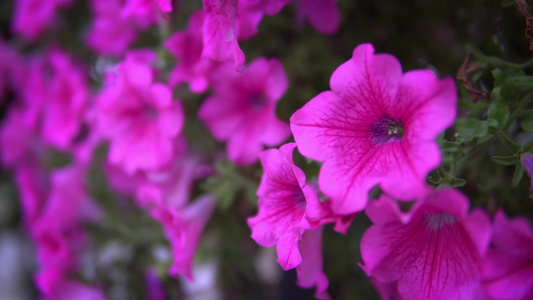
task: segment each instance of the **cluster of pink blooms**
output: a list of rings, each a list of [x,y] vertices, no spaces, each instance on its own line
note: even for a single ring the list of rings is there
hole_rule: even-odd
[[[469,212],[469,201],[461,192],[450,188],[435,189],[426,185],[426,175],[441,164],[441,154],[435,138],[455,121],[457,96],[452,78],[438,79],[432,71],[418,70],[403,73],[398,61],[389,54],[375,54],[371,44],[363,44],[356,48],[351,59],[336,69],[330,80],[331,91],[322,92],[293,114],[290,121],[295,142],[262,152],[260,158],[265,172],[257,193],[259,197],[259,214],[248,220],[254,241],[265,247],[277,246],[279,264],[286,270],[296,267],[300,286],[315,286],[317,299],[329,299],[326,289],[328,282],[321,269],[321,226],[334,221],[336,231],[345,232],[354,214],[364,210],[374,225],[365,232],[361,242],[362,267],[383,299],[530,299],[533,295],[533,229],[527,221],[519,218],[508,220],[502,210],[498,211],[492,225],[487,213],[479,208]],[[294,164],[292,157],[295,146],[306,157],[322,162],[317,184],[306,182],[305,174]],[[383,195],[368,202],[370,189],[379,185]],[[397,201],[415,201],[408,212],[401,212]]]
[[[203,9],[191,14],[187,28],[172,35],[162,44],[178,61],[164,83],[156,52],[146,49],[131,49],[139,33],[167,20],[175,4],[168,0],[91,0],[92,21],[84,41],[96,55],[116,58],[116,64],[106,66],[100,86],[92,90],[87,67],[58,46],[50,46],[42,55],[18,54],[14,46],[0,40],[0,96],[10,89],[15,97],[0,128],[1,164],[13,171],[19,189],[25,226],[36,245],[39,269],[34,280],[46,299],[70,299],[83,295],[88,299],[105,299],[101,289],[73,279],[91,242],[83,224],[100,221],[106,216],[87,192],[87,178],[95,147],[106,142],[109,148],[103,168],[114,191],[134,197],[136,204],[161,224],[174,258],[168,274],[193,279],[192,262],[203,231],[216,206],[216,198],[208,193],[191,200],[194,182],[206,175],[198,170],[213,161],[198,151],[192,151],[183,132],[186,117],[180,100],[174,97],[172,88],[185,82],[193,93],[211,91],[196,114],[216,141],[225,142],[227,157],[238,166],[251,165],[260,161],[265,172],[258,190],[258,214],[248,219],[253,238],[260,246],[277,248],[278,262],[284,270],[296,268],[299,287],[316,287],[316,298],[328,299],[328,280],[323,271],[322,234],[324,225],[333,223],[337,232],[345,233],[356,214],[364,210],[375,225],[367,230],[361,242],[362,267],[384,299],[533,299],[533,228],[522,218],[509,219],[499,210],[491,224],[488,214],[479,208],[469,212],[469,200],[455,189],[434,189],[425,184],[428,173],[441,164],[441,154],[435,138],[455,122],[457,92],[452,78],[438,79],[432,71],[420,70],[404,73],[397,59],[387,54],[374,54],[374,47],[366,43],[355,48],[352,58],[332,73],[330,89],[318,95],[291,116],[290,124],[276,118],[275,107],[288,88],[288,78],[279,59],[259,58],[247,64],[238,42],[256,35],[262,16],[278,14],[291,0],[203,0]],[[32,44],[53,28],[59,10],[71,5],[75,0],[16,0],[12,32]],[[297,23],[306,20],[318,31],[325,34],[336,33],[340,20],[335,0],[295,0]],[[317,182],[308,182],[303,171],[293,163],[293,152],[296,147],[302,155],[322,163]],[[50,170],[46,158],[58,151],[72,156],[68,165]],[[409,212],[400,211],[397,201],[415,201]],[[369,191],[379,184],[383,195],[369,201]],[[295,142],[272,149],[287,141],[292,132]]]

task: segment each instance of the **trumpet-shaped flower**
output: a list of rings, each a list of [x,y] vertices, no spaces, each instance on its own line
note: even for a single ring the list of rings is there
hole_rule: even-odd
[[[289,125],[277,119],[275,112],[276,103],[286,91],[288,83],[286,75],[280,62],[274,59],[268,60],[264,58],[260,58],[251,63],[242,73],[236,72],[227,63],[212,73],[213,79],[214,95],[205,100],[199,110],[198,115],[216,139],[220,141],[227,141],[227,152],[230,159],[238,165],[245,165],[255,163],[264,145],[269,146],[277,146],[290,136]]]
[[[483,285],[487,293],[495,300],[504,299],[509,299],[524,300],[533,298],[533,230],[527,219],[519,217],[508,219],[501,209],[496,214],[493,226],[493,230],[491,242],[491,246],[488,251],[483,268]]]
[[[300,286],[306,287],[317,286],[317,294],[324,294],[328,284],[327,279],[322,272],[321,255],[321,233],[318,229],[323,224],[333,221],[328,211],[322,207],[313,188],[306,183],[305,173],[295,165],[292,158],[293,151],[296,146],[293,142],[282,146],[279,150],[275,149],[266,150],[261,153],[260,157],[264,172],[257,194],[259,198],[258,204],[259,208],[258,214],[247,221],[252,231],[251,237],[260,245],[266,247],[277,246],[278,260],[284,271],[298,266]]]
[[[98,111],[98,129],[102,136],[110,140],[109,161],[113,164],[120,165],[128,174],[132,174],[137,170],[156,170],[168,166],[174,154],[175,140],[181,130],[184,118],[180,102],[172,100],[171,90],[165,85],[153,82],[153,70],[145,60],[145,55],[128,55],[125,61],[119,64],[116,69],[116,73],[109,73],[106,79],[104,89],[97,97],[96,103]]]
[[[352,59],[337,68],[330,80],[331,91],[322,92],[293,114],[290,121],[295,140],[302,155],[323,162],[318,180],[321,191],[332,198],[332,209],[339,214],[349,214],[364,209],[370,189],[378,184],[387,193],[401,199],[410,199],[422,196],[427,192],[425,180],[427,174],[441,163],[441,152],[434,139],[445,129],[453,123],[456,113],[457,92],[452,78],[439,80],[431,70],[415,70],[403,74],[400,64],[393,56],[386,54],[375,54],[371,44],[362,44],[354,50]]]
[[[397,282],[399,294],[405,299],[476,299],[481,288],[481,272],[482,262],[490,237],[490,224],[487,216],[482,210],[475,210],[468,216],[468,199],[458,191],[451,189],[447,190],[437,190],[433,195],[421,200],[406,214],[401,213],[397,204],[384,195],[378,200],[371,201],[366,210],[367,215],[375,224],[364,233],[361,243],[361,253],[364,264],[363,268],[368,275],[373,277],[382,284]]]

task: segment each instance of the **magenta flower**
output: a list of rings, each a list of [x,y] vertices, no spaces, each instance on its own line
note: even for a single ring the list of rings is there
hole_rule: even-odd
[[[140,61],[137,55],[132,55],[117,66],[115,74],[108,73],[103,91],[97,96],[96,103],[98,112],[98,129],[101,135],[110,140],[109,162],[119,165],[129,174],[133,174],[137,170],[154,170],[165,167],[170,163],[174,154],[175,146],[174,141],[183,126],[184,118],[180,102],[172,100],[171,90],[163,84],[153,82],[153,69],[144,61]]]
[[[494,221],[491,244],[486,257],[483,268],[483,285],[487,293],[495,300],[504,299],[513,299],[520,300],[533,299],[533,230],[527,219],[519,217],[508,219],[501,209],[496,213]]]
[[[303,23],[304,19],[308,19],[313,28],[324,34],[332,34],[337,33],[340,22],[340,13],[337,7],[337,0],[300,0],[296,2],[297,16],[299,23]]]
[[[42,115],[42,132],[43,140],[53,146],[60,149],[66,150],[70,148],[72,142],[78,133],[82,124],[82,119],[89,101],[89,90],[87,74],[80,65],[64,52],[58,49],[52,49],[47,56],[48,68],[53,79],[49,80],[47,94],[43,95],[45,104]]]
[[[293,114],[290,121],[293,134],[299,149],[303,155],[318,161],[324,161],[319,176],[319,185],[322,192],[332,198],[332,209],[339,214],[349,214],[364,209],[370,189],[379,184],[384,191],[399,199],[410,199],[422,196],[427,192],[425,182],[426,174],[440,164],[441,154],[435,139],[437,135],[453,123],[456,113],[456,89],[452,78],[438,80],[430,70],[415,70],[403,74],[400,64],[393,56],[386,54],[374,55],[374,48],[369,44],[362,44],[354,50],[352,59],[340,66],[333,74],[330,81],[331,91],[322,92]]]
[[[258,32],[257,28],[259,23],[264,15],[273,15],[279,13],[284,6],[290,2],[290,0],[240,0],[238,4],[238,14],[237,23],[238,39],[243,40],[250,38]]]
[[[218,61],[230,61],[234,63],[235,68],[240,70],[245,61],[245,56],[239,46],[237,39],[236,23],[237,15],[237,0],[203,0],[204,19],[203,30],[203,40],[204,44],[202,56]]]
[[[467,214],[469,202],[465,196],[456,190],[436,190],[433,195],[417,202],[408,214],[401,213],[397,203],[384,195],[378,200],[371,201],[365,212],[375,224],[364,233],[361,243],[361,253],[364,264],[363,268],[368,275],[383,283],[392,283],[398,280],[398,291],[403,299],[474,299],[480,289],[482,260],[490,239],[490,224],[486,213],[479,209],[475,210],[469,215]]]
[[[74,1],[72,0],[51,0],[47,1],[35,0],[18,0],[13,2],[15,6],[14,15],[12,22],[12,29],[14,33],[20,36],[28,41],[33,42],[39,38],[54,22],[56,18],[57,10],[70,4]]]
[[[107,55],[120,56],[126,52],[131,44],[136,40],[138,32],[146,29],[158,22],[160,13],[157,8],[153,0],[91,0],[91,8],[94,16],[91,28],[86,39],[86,44],[99,55]]]
[[[333,221],[331,213],[322,207],[313,188],[307,184],[304,172],[294,164],[292,157],[295,143],[282,145],[279,150],[275,149],[266,150],[261,153],[260,157],[264,172],[257,194],[259,198],[258,204],[259,210],[257,215],[246,220],[252,231],[251,237],[260,245],[264,247],[277,246],[278,262],[285,271],[297,267],[300,286],[305,287],[317,286],[317,294],[325,295],[328,282],[322,272],[321,241],[322,230],[318,230],[322,225]]]
[[[80,282],[78,282],[64,278],[57,285],[51,293],[43,298],[43,300],[68,300],[72,299],[85,300],[103,300],[107,299],[104,294],[100,289],[86,285]]]
[[[196,200],[188,206],[182,209],[178,209],[169,205],[155,205],[150,212],[151,216],[160,222],[167,238],[171,245],[174,261],[168,273],[172,276],[184,275],[188,280],[193,281],[192,270],[192,266],[194,255],[200,239],[202,232],[214,209],[216,202],[214,197],[210,195],[205,195]]]
[[[187,30],[183,31],[177,32],[165,41],[164,46],[179,60],[170,75],[169,82],[173,86],[183,82],[188,82],[189,86],[192,91],[197,93],[205,91],[208,85],[208,76],[213,66],[214,62],[210,59],[206,58],[202,58],[203,43],[202,28],[204,21],[204,15],[202,11],[197,11],[190,16]]]
[[[287,124],[277,119],[275,112],[276,103],[286,91],[288,83],[286,75],[280,62],[275,59],[268,60],[264,58],[260,58],[251,63],[242,73],[236,72],[226,64],[222,66],[213,75],[213,81],[214,95],[205,100],[198,112],[198,116],[205,124],[213,136],[219,141],[227,141],[227,152],[230,159],[238,165],[245,165],[255,163],[264,145],[269,146],[278,145],[290,136],[290,131]]]

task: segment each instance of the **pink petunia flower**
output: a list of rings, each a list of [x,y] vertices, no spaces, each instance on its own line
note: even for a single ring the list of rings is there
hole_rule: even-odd
[[[448,300],[459,299],[476,299],[480,289],[482,260],[490,240],[490,224],[487,214],[478,208],[468,215],[468,199],[458,191],[451,189],[435,191],[433,195],[421,200],[414,205],[408,214],[401,213],[398,204],[383,194],[379,200],[371,200],[365,212],[375,224],[365,232],[361,241],[361,253],[364,264],[363,268],[367,274],[382,283],[393,283],[397,281],[399,294],[405,299],[444,299]]]
[[[36,41],[46,30],[50,28],[56,19],[57,10],[70,4],[74,1],[72,0],[51,0],[47,1],[35,0],[18,0],[14,2],[15,8],[11,26],[13,33],[20,36],[26,40],[32,42]]]
[[[167,166],[171,161],[175,150],[174,141],[181,130],[184,120],[182,108],[179,101],[173,101],[171,90],[165,85],[153,82],[154,71],[145,60],[147,55],[127,55],[126,59],[116,67],[116,72],[107,74],[103,91],[98,95],[96,100],[98,119],[98,129],[101,135],[110,140],[109,161],[113,164],[120,165],[128,174],[132,174],[137,170],[156,170]]]
[[[78,133],[82,124],[82,119],[88,104],[89,96],[89,87],[87,73],[76,61],[65,52],[57,48],[48,52],[47,59],[48,69],[52,78],[47,78],[48,88],[45,96],[42,117],[42,133],[43,141],[59,149],[65,150],[69,149],[74,139]]]
[[[99,55],[105,55],[120,56],[126,52],[131,44],[136,40],[138,32],[147,29],[158,22],[160,13],[155,3],[151,0],[91,0],[91,8],[94,16],[90,30],[86,38],[86,44]]]
[[[527,219],[519,217],[508,219],[503,211],[499,210],[495,216],[492,235],[491,244],[486,257],[483,268],[483,285],[487,293],[495,300],[511,299],[520,300],[533,299],[533,230]]]
[[[188,23],[188,28],[184,31],[177,32],[167,39],[164,44],[165,48],[169,50],[174,57],[178,58],[178,62],[170,74],[169,83],[173,86],[186,81],[192,91],[198,93],[205,91],[208,86],[208,76],[212,69],[214,62],[210,59],[202,57],[203,43],[202,32],[202,28],[204,21],[204,13],[201,11],[197,11],[190,16]]]
[[[257,194],[259,198],[258,204],[259,210],[257,215],[246,220],[252,231],[251,237],[260,245],[264,247],[277,246],[278,262],[285,271],[297,267],[300,286],[305,287],[317,286],[317,295],[325,295],[328,282],[322,272],[321,243],[322,233],[319,229],[322,225],[334,221],[330,213],[322,207],[313,188],[307,184],[304,172],[294,164],[292,157],[295,143],[282,145],[279,150],[275,149],[266,150],[261,153],[260,157],[264,172]]]
[[[295,4],[296,6],[298,23],[302,24],[307,18],[313,28],[314,28],[321,33],[326,34],[333,34],[337,32],[340,24],[340,13],[337,7],[337,0],[297,0]]]
[[[43,298],[43,300],[68,300],[72,299],[83,300],[103,300],[107,299],[102,291],[98,288],[89,286],[85,284],[64,278],[57,284],[57,285],[51,293]]]
[[[323,161],[318,180],[321,191],[332,198],[332,208],[336,214],[350,214],[364,209],[371,188],[379,184],[384,191],[399,199],[410,199],[423,196],[428,191],[425,182],[426,174],[440,164],[442,154],[434,139],[455,120],[457,96],[453,78],[437,79],[431,70],[415,70],[403,74],[400,64],[393,56],[386,54],[375,54],[371,44],[362,44],[354,50],[352,59],[337,68],[330,80],[331,91],[322,92],[293,114],[290,121],[293,134],[299,149],[303,155],[318,161]]]
[[[236,24],[238,0],[203,0],[204,21],[203,28],[203,41],[204,45],[202,53],[202,57],[206,57],[218,61],[230,61],[234,63],[235,69],[241,70],[245,60],[244,54],[238,45]]]
[[[242,73],[236,72],[227,64],[223,65],[212,74],[213,80],[214,95],[205,100],[198,112],[198,116],[204,123],[217,141],[227,141],[227,152],[230,159],[238,165],[248,165],[256,162],[264,145],[274,146],[279,144],[289,137],[290,131],[287,124],[277,119],[275,112],[276,103],[286,91],[288,83],[286,75],[280,62],[275,59],[268,60],[264,58],[260,58],[251,63]]]
[[[239,40],[244,40],[250,38],[258,32],[257,28],[259,23],[264,15],[274,15],[280,12],[283,7],[291,1],[289,0],[239,0],[237,15],[238,15],[237,22],[237,35]]]
[[[188,280],[192,281],[192,264],[194,259],[194,255],[200,239],[202,232],[214,209],[216,202],[214,197],[210,195],[205,195],[196,200],[185,208],[177,209],[171,205],[159,204],[154,205],[150,212],[151,216],[160,222],[167,238],[171,246],[174,261],[169,271],[170,276],[175,276],[184,275]]]

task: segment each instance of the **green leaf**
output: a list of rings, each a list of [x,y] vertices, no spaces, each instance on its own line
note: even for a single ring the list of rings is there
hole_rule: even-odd
[[[532,87],[533,87],[533,76],[527,76],[523,75],[525,76],[518,76],[512,77],[512,80],[519,86],[523,88]]]
[[[450,181],[450,185],[453,187],[461,187],[465,185],[466,184],[466,180],[459,178],[452,178]]]
[[[489,133],[494,134],[496,134],[499,130],[499,122],[497,120],[490,118],[487,121],[488,125],[488,129]]]
[[[524,170],[521,164],[517,164],[513,176],[512,183],[512,187],[516,187],[518,185],[524,174]]]
[[[522,149],[519,145],[510,138],[502,131],[501,131],[498,136],[502,142],[506,147],[509,150],[513,153],[515,154],[520,152]]]
[[[489,118],[496,120],[499,124],[504,125],[506,122],[509,116],[509,109],[507,105],[501,100],[496,100],[494,99],[489,107],[488,114]]]
[[[481,121],[477,123],[474,129],[473,134],[474,137],[482,137],[487,135],[488,133],[488,125],[487,121]]]
[[[533,110],[531,109],[530,109],[522,112],[520,116],[521,117],[521,121],[520,123],[522,128],[526,131],[533,132]]]
[[[449,152],[453,152],[458,151],[460,147],[460,143],[456,142],[447,141],[443,141],[441,145],[441,150],[444,152],[448,151]]]
[[[474,135],[474,129],[476,126],[478,122],[478,120],[469,118],[461,118],[456,120],[455,127],[458,133],[467,140],[471,139]]]
[[[495,163],[506,166],[513,165],[514,165],[518,162],[517,157],[516,155],[513,155],[509,156],[492,156],[491,158]]]

